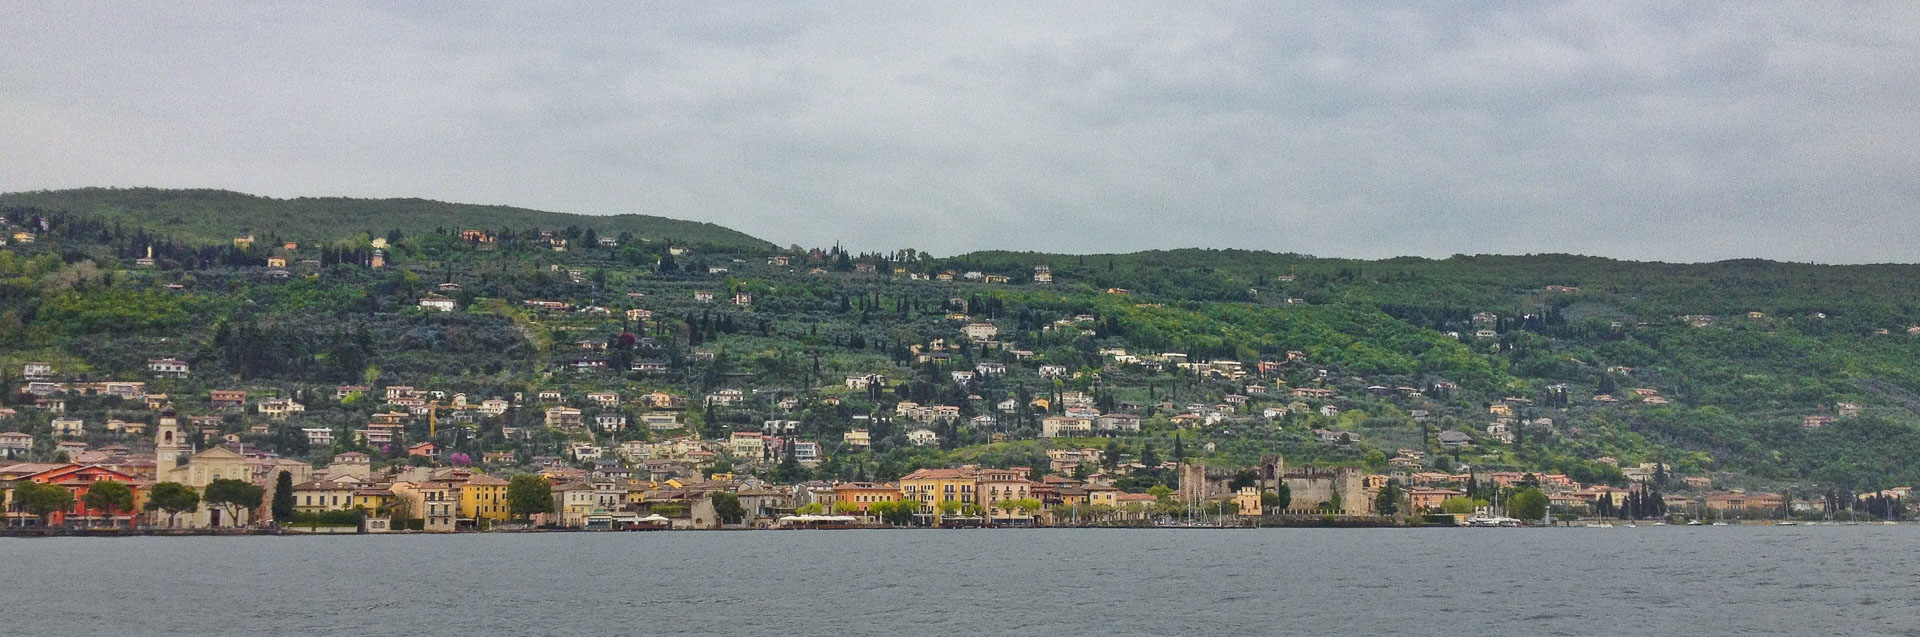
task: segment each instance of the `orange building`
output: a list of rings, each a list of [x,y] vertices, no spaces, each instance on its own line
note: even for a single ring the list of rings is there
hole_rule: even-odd
[[[1465,496],[1464,492],[1458,490],[1416,487],[1408,491],[1411,506],[1415,511],[1438,510],[1443,502],[1449,498]]]
[[[47,463],[20,468],[39,471],[16,477],[15,481],[27,481],[64,487],[73,494],[74,501],[71,508],[50,514],[47,521],[50,526],[62,526],[70,524],[107,526],[117,524],[130,526],[144,504],[146,491],[152,483],[121,472],[98,466],[63,463]],[[84,500],[91,486],[103,481],[116,481],[127,485],[134,495],[132,506],[108,512],[88,508]],[[7,514],[10,521],[15,518],[30,519],[35,516],[16,505],[13,498],[9,496]]]
[[[856,505],[861,513],[865,514],[873,503],[896,501],[900,495],[899,485],[889,483],[854,482],[835,484],[833,493],[835,503],[846,502]]]

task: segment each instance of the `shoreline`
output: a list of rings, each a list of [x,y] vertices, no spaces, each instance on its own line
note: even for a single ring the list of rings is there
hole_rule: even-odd
[[[0,538],[35,538],[80,537],[103,538],[150,537],[398,536],[441,536],[491,534],[555,534],[588,533],[597,534],[681,532],[806,531],[848,531],[901,530],[907,531],[1020,530],[1248,530],[1275,529],[1457,529],[1472,528],[1565,529],[1593,529],[1583,525],[1539,525],[1516,527],[1477,527],[1438,525],[1358,524],[1326,524],[1316,521],[1311,523],[1240,525],[1114,525],[986,527],[911,527],[865,526],[827,529],[817,528],[636,529],[632,530],[550,528],[444,532],[402,531],[371,533],[339,527],[304,528],[212,529],[124,528],[77,528],[73,529],[17,528],[0,529]],[[1865,527],[1904,526],[1908,523],[1867,522],[1851,525],[1839,522],[1784,525],[1766,521],[1726,524],[1731,527],[1753,527],[1860,526]],[[1688,525],[1665,525],[1684,529]],[[1652,524],[1642,524],[1640,528],[1652,528]],[[1634,528],[1617,525],[1609,528]]]

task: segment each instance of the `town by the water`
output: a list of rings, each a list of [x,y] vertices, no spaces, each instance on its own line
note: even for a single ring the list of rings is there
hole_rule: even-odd
[[[1917,401],[1897,366],[1920,318],[1819,300],[1828,288],[1780,263],[1777,279],[1814,281],[1797,302],[1767,280],[1717,299],[1650,293],[1642,276],[1560,262],[1557,273],[1507,275],[1503,260],[1393,264],[1212,251],[1090,257],[1000,254],[938,259],[909,250],[881,253],[778,246],[708,228],[698,241],[584,227],[395,229],[348,236],[203,236],[147,230],[112,215],[142,197],[184,206],[207,193],[92,190],[10,196],[1,248],[0,485],[8,533],[451,533],[488,531],[1022,527],[1580,526],[1893,523],[1908,516],[1913,495],[1881,445],[1903,444]],[[1736,353],[1781,348],[1878,362],[1837,368],[1818,384],[1794,375],[1802,360]],[[1407,294],[1455,280],[1484,280],[1472,295]]]

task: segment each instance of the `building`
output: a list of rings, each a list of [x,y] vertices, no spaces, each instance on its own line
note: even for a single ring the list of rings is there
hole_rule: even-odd
[[[899,485],[892,483],[854,482],[835,483],[833,490],[835,504],[843,502],[854,505],[862,515],[866,514],[872,505],[879,502],[890,502],[899,500],[901,496]]]
[[[612,432],[625,430],[628,425],[628,420],[626,416],[618,413],[603,413],[595,415],[595,422],[597,427],[604,431]]]
[[[73,501],[69,508],[53,512],[46,516],[48,526],[94,526],[119,525],[130,526],[145,500],[145,492],[151,483],[128,474],[100,466],[68,463],[30,463],[6,467],[6,474],[0,474],[0,481],[13,483],[28,482],[58,486],[67,489],[72,495]],[[128,485],[134,496],[133,505],[124,510],[94,510],[86,505],[85,498],[91,486],[106,481],[113,481]],[[11,526],[37,524],[40,520],[31,513],[8,506],[6,524]]]
[[[977,485],[975,470],[968,468],[951,469],[920,469],[902,477],[900,481],[901,501],[920,502],[917,516],[935,525],[943,522],[946,516],[940,509],[940,502],[955,502],[967,504],[978,504],[975,489]]]
[[[152,359],[148,361],[148,367],[151,373],[166,375],[183,376],[189,375],[191,371],[190,365],[183,360],[172,358],[165,359]]]
[[[545,420],[546,426],[557,428],[577,428],[583,424],[582,413],[579,409],[561,406],[546,409]]]
[[[23,459],[30,454],[33,446],[33,437],[28,434],[16,432],[0,433],[0,459],[11,460]]]
[[[599,504],[598,495],[591,484],[584,482],[567,482],[553,485],[551,489],[553,500],[554,519],[557,525],[569,528],[584,528],[588,518]]]
[[[259,414],[282,420],[292,414],[305,412],[305,406],[290,399],[271,399],[261,401],[258,405]]]
[[[457,530],[457,516],[460,502],[453,484],[443,481],[395,481],[389,488],[393,495],[395,507],[404,509],[409,518],[422,520],[422,531],[438,533],[449,533]]]
[[[435,294],[432,294],[419,300],[418,304],[421,309],[442,312],[453,312],[457,307],[457,302],[453,299]]]
[[[1086,418],[1066,416],[1051,416],[1042,420],[1042,428],[1041,437],[1050,438],[1087,436],[1092,435],[1094,428],[1093,420]]]
[[[247,392],[238,390],[210,390],[209,395],[209,405],[216,409],[236,409],[241,408],[245,405],[247,398]]]
[[[670,430],[680,428],[677,415],[670,412],[648,412],[640,416],[642,422],[652,431]]]
[[[855,390],[866,390],[870,387],[875,386],[883,386],[886,382],[886,377],[881,374],[864,374],[848,375],[845,379],[845,384],[847,388]]]
[[[80,418],[62,417],[51,420],[51,431],[56,436],[79,436],[84,434],[84,423]]]
[[[353,493],[364,486],[356,479],[312,481],[294,485],[293,490],[296,512],[312,512],[353,509]]]
[[[476,473],[459,486],[459,517],[465,520],[486,520],[490,522],[510,519],[511,513],[506,496],[509,481],[490,475]]]
[[[987,512],[988,519],[1027,519],[1038,511],[1017,510],[1007,506],[1009,501],[1033,498],[1033,483],[1018,471],[1007,469],[983,469],[976,474],[975,491],[978,505]]]
[[[1440,509],[1441,503],[1450,498],[1465,496],[1464,492],[1450,489],[1423,487],[1415,487],[1408,490],[1409,497],[1412,510],[1416,512],[1427,511],[1436,511]]]
[[[310,447],[324,448],[331,447],[335,440],[335,433],[333,429],[329,428],[320,427],[318,428],[302,428],[302,433],[306,438]]]
[[[966,324],[961,331],[971,340],[976,341],[985,341],[994,339],[997,335],[998,327],[990,323],[980,322]]]

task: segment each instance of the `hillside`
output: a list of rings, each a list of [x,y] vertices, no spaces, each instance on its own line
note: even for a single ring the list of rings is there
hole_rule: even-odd
[[[608,237],[628,233],[645,239],[732,245],[745,248],[769,248],[772,244],[719,225],[641,215],[583,215],[498,206],[448,203],[421,199],[302,198],[278,199],[220,190],[121,189],[89,188],[69,190],[0,193],[0,208],[27,208],[75,214],[113,224],[145,228],[151,233],[204,242],[218,242],[249,234],[309,240],[331,240],[369,234],[380,236],[393,229],[412,234],[441,229],[507,229],[589,227]]]
[[[19,414],[0,428],[45,434],[52,416],[21,378],[26,363],[47,363],[64,383],[139,379],[188,414],[208,413],[207,392],[225,388],[299,399],[308,411],[283,419],[232,413],[222,431],[288,455],[316,459],[353,449],[385,462],[412,462],[393,448],[351,442],[350,431],[389,404],[333,398],[336,384],[405,385],[473,398],[522,396],[507,414],[463,417],[437,441],[466,455],[519,464],[694,435],[723,457],[731,432],[771,430],[820,445],[820,461],[801,471],[769,457],[734,457],[716,466],[792,479],[890,480],[915,469],[959,464],[1049,467],[1048,451],[1101,449],[1100,470],[1133,472],[1118,485],[1137,492],[1173,478],[1156,465],[1179,454],[1231,469],[1277,453],[1294,466],[1347,466],[1409,478],[1461,470],[1551,472],[1591,485],[1673,477],[1668,492],[1717,488],[1782,489],[1805,500],[1827,489],[1882,489],[1920,480],[1920,329],[1920,265],[1831,266],[1747,260],[1692,264],[1644,263],[1564,254],[1366,261],[1235,250],[1176,250],[1098,256],[987,252],[937,259],[910,251],[882,254],[782,250],[753,239],[669,248],[663,241],[584,241],[585,232],[538,225],[592,219],[602,239],[614,233],[596,217],[532,217],[491,224],[516,230],[484,245],[462,240],[451,222],[391,235],[392,219],[367,217],[347,232],[396,237],[377,266],[366,245],[234,247],[226,230],[156,240],[99,216],[55,214],[33,241],[0,247],[0,383]],[[547,427],[548,408],[580,408],[582,416],[671,417],[660,427]],[[84,420],[152,419],[138,404],[88,395],[67,400],[66,412]],[[321,203],[203,194],[190,200],[236,199],[235,210],[325,209]],[[20,205],[48,210],[58,196],[8,195],[8,235],[31,222]],[[183,377],[150,373],[144,362],[171,357],[193,365]],[[1093,413],[1121,416],[1091,431],[1057,428]],[[338,443],[308,447],[302,428],[336,429]],[[871,447],[842,443],[853,429],[868,434]],[[618,392],[617,404],[585,400],[588,392]],[[409,423],[407,441],[428,436],[424,422]],[[686,401],[679,408],[647,402],[662,394]],[[584,247],[553,251],[561,237]],[[90,441],[128,442],[99,431]]]

